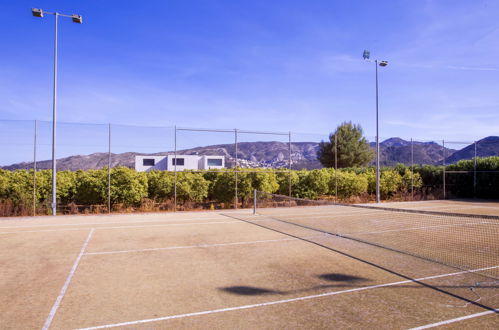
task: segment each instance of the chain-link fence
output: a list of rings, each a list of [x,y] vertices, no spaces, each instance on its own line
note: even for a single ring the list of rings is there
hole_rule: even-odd
[[[372,200],[375,187],[376,139],[372,137],[365,138],[370,148],[371,160],[368,165],[345,168],[344,156],[351,153],[338,136],[284,131],[267,132],[238,129],[209,129],[178,127],[147,127],[107,124],[58,123],[56,148],[58,213],[89,213],[230,208],[250,207],[253,189],[297,197],[314,198],[322,197],[355,202]],[[499,171],[497,159],[483,157],[495,156],[499,142],[489,138],[478,141],[465,142],[391,138],[380,138],[379,155],[381,194],[383,199],[402,199],[411,200],[465,197],[498,197]],[[0,121],[0,174],[0,215],[25,215],[48,214],[50,210],[52,165],[52,123],[47,121]],[[322,147],[329,152],[329,160],[317,156]]]

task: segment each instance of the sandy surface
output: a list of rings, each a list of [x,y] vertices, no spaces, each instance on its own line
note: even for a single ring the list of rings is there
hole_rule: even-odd
[[[73,329],[109,325],[133,329],[197,328],[244,329],[363,328],[410,328],[483,312],[484,308],[465,302],[461,297],[495,308],[499,308],[499,291],[497,283],[488,283],[485,277],[372,246],[299,228],[277,225],[272,226],[262,217],[253,217],[248,210],[228,214],[253,223],[242,221],[213,212],[182,213],[15,219],[0,221],[0,328],[5,329],[40,329],[44,324],[80,253],[81,258],[50,324],[51,329]],[[498,328],[498,315],[486,315],[448,325],[457,328]],[[285,234],[261,227],[256,224],[283,230]],[[413,278],[421,278],[428,286],[413,282]],[[286,235],[290,234],[311,240],[307,242]],[[87,247],[82,251],[83,244],[92,231]]]

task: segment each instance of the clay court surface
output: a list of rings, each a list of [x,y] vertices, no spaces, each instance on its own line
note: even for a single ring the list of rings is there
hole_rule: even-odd
[[[452,328],[498,328],[499,288],[497,282],[484,275],[496,274],[499,266],[499,251],[484,249],[488,268],[465,271],[381,248],[285,224],[275,223],[266,215],[253,216],[250,209],[236,211],[84,216],[69,216],[3,219],[0,224],[0,329],[55,329],[112,328],[141,329],[216,328],[227,329],[382,328],[405,329],[424,326]],[[383,206],[490,215],[499,215],[499,203],[456,201],[431,201],[408,203],[383,203]],[[323,215],[304,223],[320,226],[328,216],[364,221],[373,221],[369,210],[356,210],[351,214],[342,210],[328,209]],[[311,211],[298,208],[274,212],[291,212],[298,217],[313,216]],[[391,233],[408,229],[396,225]],[[497,227],[487,222],[488,230],[497,231]]]

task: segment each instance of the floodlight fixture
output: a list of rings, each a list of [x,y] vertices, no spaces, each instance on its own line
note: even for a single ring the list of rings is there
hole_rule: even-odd
[[[379,117],[378,96],[378,65],[381,67],[385,67],[388,65],[388,61],[379,61],[378,59],[370,60],[370,53],[368,50],[364,50],[363,55],[363,59],[370,62],[374,62],[375,64],[376,100],[376,202],[379,203],[380,201],[380,155],[379,132]]]
[[[35,17],[42,17],[44,16],[43,11],[42,9],[36,8],[32,8],[32,15]]]
[[[56,118],[57,108],[57,73],[58,51],[58,21],[59,17],[64,17],[71,18],[74,23],[82,24],[82,16],[75,14],[71,15],[63,14],[56,12],[43,11],[42,9],[36,8],[32,8],[32,14],[36,17],[44,17],[44,14],[54,15],[55,22],[54,27],[54,71],[53,94],[52,129],[52,204],[51,202],[52,214],[55,216],[57,212],[57,171],[56,148],[56,126],[57,122]]]
[[[73,22],[76,23],[82,24],[82,17],[81,15],[73,14],[71,17]]]

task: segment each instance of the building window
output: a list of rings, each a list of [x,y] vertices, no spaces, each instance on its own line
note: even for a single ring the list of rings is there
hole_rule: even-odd
[[[183,166],[184,166],[184,158],[172,158],[172,165]]]
[[[207,165],[210,166],[222,166],[222,159],[214,158],[213,159],[209,158],[207,160]]]
[[[150,159],[144,158],[143,161],[143,166],[155,166],[155,159]]]

